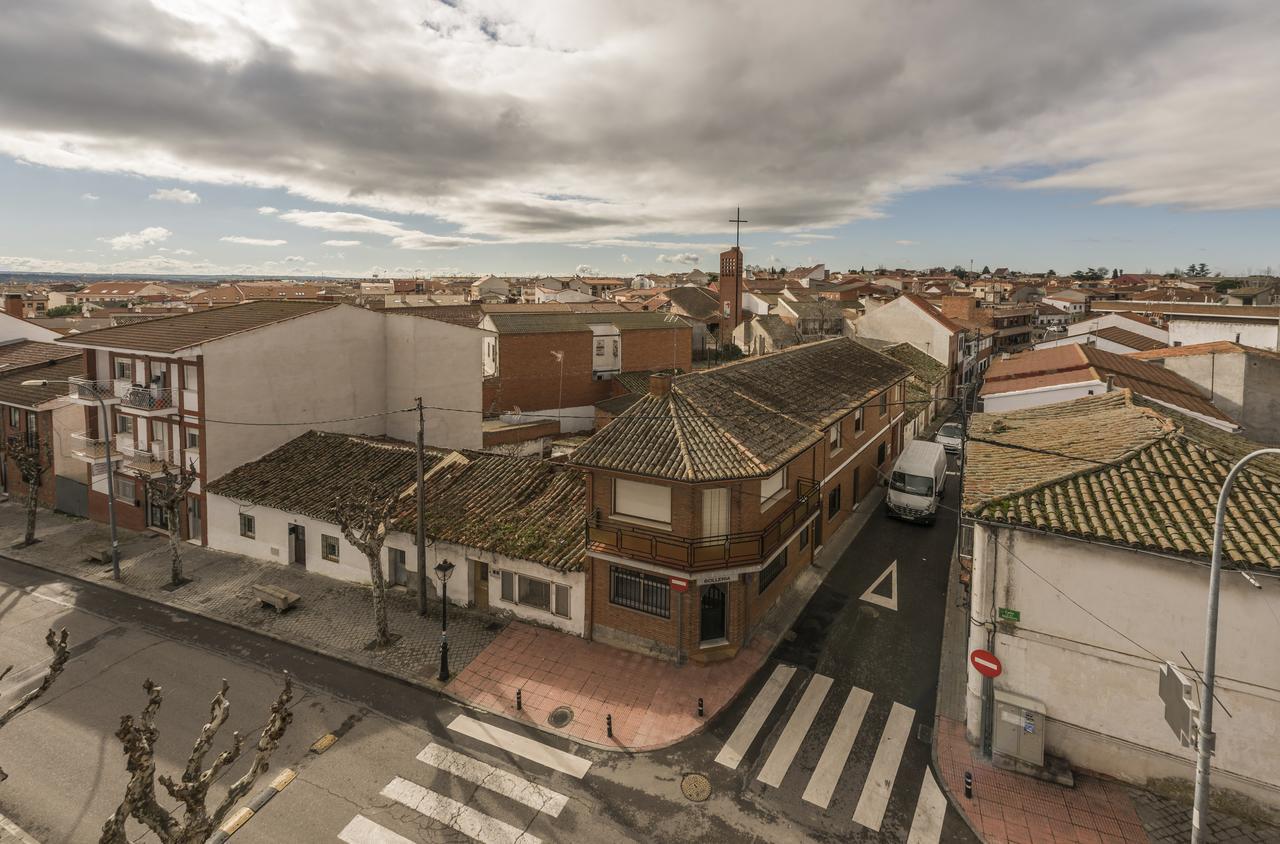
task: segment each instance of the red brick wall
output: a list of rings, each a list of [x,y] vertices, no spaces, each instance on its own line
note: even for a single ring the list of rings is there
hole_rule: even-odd
[[[674,327],[670,329],[654,329],[630,330],[622,332],[621,354],[622,371],[627,372],[661,370],[675,367],[687,372],[692,369],[692,330],[687,327],[682,328]]]
[[[5,490],[12,496],[13,500],[24,504],[29,491],[28,485],[22,478],[21,472],[16,461],[5,452]],[[27,409],[18,408],[19,423],[16,428],[10,424],[10,405],[0,405],[3,441],[6,445],[10,437],[24,437],[27,431]],[[56,486],[54,465],[50,465],[41,480],[41,486],[36,498],[40,505],[52,509],[56,502]],[[51,411],[37,411],[36,416],[37,430],[42,447],[56,452],[53,432],[52,415]]]

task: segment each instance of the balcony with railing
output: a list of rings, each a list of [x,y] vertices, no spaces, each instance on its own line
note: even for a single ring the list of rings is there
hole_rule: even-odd
[[[175,413],[179,404],[176,390],[167,387],[149,386],[117,382],[117,391],[120,396],[121,406],[148,416]]]
[[[107,454],[107,444],[105,440],[91,436],[84,432],[74,432],[69,436],[72,442],[71,451],[72,456],[79,460],[90,463],[105,462]],[[113,442],[111,450],[112,458],[118,460],[122,455]]]
[[[763,530],[694,538],[679,537],[663,532],[613,522],[597,513],[588,517],[586,529],[588,550],[601,552],[696,572],[761,562],[781,546],[795,530],[821,508],[821,496],[818,484],[808,479],[799,479],[795,500]]]
[[[68,397],[76,403],[80,404],[98,406],[99,399],[108,404],[112,404],[121,400],[117,390],[117,382],[110,380],[98,380],[77,376],[73,376],[68,379],[69,385]]]
[[[122,444],[119,449],[124,459],[126,469],[130,470],[136,473],[147,475],[154,475],[159,474],[164,470],[166,463],[164,459],[154,454],[150,448],[141,448]]]

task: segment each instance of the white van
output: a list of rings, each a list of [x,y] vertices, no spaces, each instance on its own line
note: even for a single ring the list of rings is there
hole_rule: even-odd
[[[940,443],[914,439],[906,447],[895,463],[891,472],[887,501],[889,513],[898,517],[932,524],[936,519],[938,500],[942,497],[945,487],[947,464],[946,451]]]

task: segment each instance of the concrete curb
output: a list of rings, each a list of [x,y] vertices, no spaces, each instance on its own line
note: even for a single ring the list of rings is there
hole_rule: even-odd
[[[960,817],[979,842],[986,842],[983,834],[974,824],[960,799],[951,789],[940,768],[938,746],[940,730],[943,688],[942,677],[948,670],[943,647],[943,658],[940,662],[938,687],[935,697],[935,713],[932,738],[930,745],[930,764],[933,774],[948,802]],[[947,597],[947,610],[955,607],[956,590],[959,583],[959,557],[957,552],[953,552],[949,567]],[[944,644],[946,627],[944,623]]]

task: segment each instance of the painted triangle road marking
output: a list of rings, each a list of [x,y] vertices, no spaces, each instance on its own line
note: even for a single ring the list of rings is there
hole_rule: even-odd
[[[865,601],[897,612],[897,588],[898,584],[897,571],[898,561],[894,560],[891,564],[871,585],[862,595],[860,600]],[[882,587],[887,581],[888,585],[888,595],[884,594]]]

